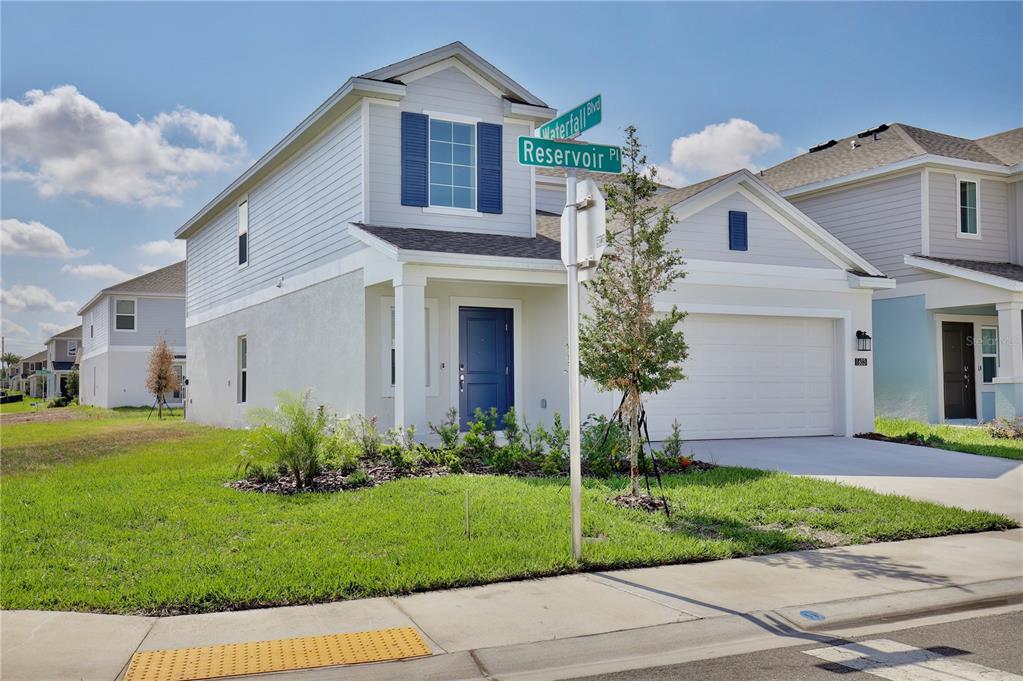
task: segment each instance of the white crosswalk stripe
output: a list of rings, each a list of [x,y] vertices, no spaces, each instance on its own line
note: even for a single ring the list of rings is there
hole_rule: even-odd
[[[834,663],[893,681],[1023,681],[1023,676],[944,656],[937,653],[885,639],[878,639],[804,651],[806,654]]]

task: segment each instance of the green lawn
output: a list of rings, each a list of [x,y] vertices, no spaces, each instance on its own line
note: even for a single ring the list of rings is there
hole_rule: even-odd
[[[45,408],[46,401],[42,398],[34,398],[26,396],[19,402],[12,402],[0,404],[0,414],[8,414],[21,413],[40,410]]]
[[[925,436],[933,435],[939,437],[940,441],[932,440],[933,446],[949,450],[1019,460],[1023,460],[1023,440],[1001,439],[991,437],[985,427],[970,427],[946,425],[934,425],[906,419],[886,418],[877,418],[875,422],[876,431],[890,437],[897,437],[914,431]]]
[[[356,492],[285,497],[237,491],[223,486],[232,476],[241,433],[177,423],[153,425],[132,414],[101,412],[95,418],[57,423],[4,426],[4,473],[0,478],[0,509],[3,517],[0,571],[2,608],[32,608],[135,613],[195,612],[345,599],[605,568],[709,560],[841,543],[855,543],[1007,528],[1015,523],[993,514],[958,510],[807,478],[736,468],[666,478],[667,493],[677,513],[671,518],[615,508],[603,500],[625,482],[587,481],[584,496],[585,565],[579,566],[570,559],[568,489],[563,480],[473,476],[407,479]],[[124,431],[159,432],[157,439],[123,440]],[[469,491],[473,538],[465,536],[465,491]],[[72,434],[60,438],[53,429],[73,427]]]

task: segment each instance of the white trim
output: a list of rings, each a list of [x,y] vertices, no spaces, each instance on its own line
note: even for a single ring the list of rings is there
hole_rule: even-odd
[[[1017,166],[1010,167],[1001,165],[970,161],[929,154],[926,154],[878,167],[845,175],[830,179],[798,186],[783,190],[779,193],[786,198],[800,197],[830,188],[869,179],[878,178],[909,169],[927,166],[936,166],[946,168],[971,170],[990,173],[999,177],[989,178],[1001,180],[1019,171]]]
[[[422,113],[428,116],[431,120],[435,118],[442,121],[473,125],[483,121],[482,117],[445,112],[428,110],[423,110]]]
[[[814,318],[832,319],[838,322],[836,331],[837,345],[835,349],[837,359],[842,360],[835,365],[841,377],[841,385],[835,387],[841,402],[841,423],[835,423],[836,434],[850,437],[854,434],[853,419],[853,361],[854,355],[852,343],[852,313],[850,309],[740,305],[713,303],[686,303],[684,307],[688,314],[704,314]],[[655,302],[655,312],[667,312],[671,310],[671,304]]]
[[[925,167],[921,173],[921,248],[920,253],[923,255],[930,255],[930,196],[929,191],[930,169]]]
[[[935,273],[967,280],[1015,292],[1023,292],[1023,282],[1019,282],[996,275],[981,272],[911,255],[905,255],[903,259],[905,264],[916,268]]]
[[[138,298],[134,297],[118,295],[112,295],[112,320],[111,331],[119,333],[134,333],[138,331],[139,325],[139,313]],[[119,315],[117,311],[117,303],[120,301],[126,301],[129,300],[133,302],[133,328],[129,329],[117,329],[117,316],[129,316],[125,314]]]
[[[66,340],[66,356],[73,357],[77,355],[79,347],[78,344],[78,339],[70,338]],[[73,353],[71,343],[75,343],[74,349]]]
[[[284,161],[308,146],[334,125],[344,120],[358,105],[357,98],[368,95],[380,98],[400,99],[404,96],[406,87],[402,84],[383,82],[361,78],[350,78],[346,83],[232,183],[181,226],[175,233],[175,238],[187,238],[206,225],[207,219],[229,205],[233,198],[237,196],[243,188],[250,188],[269,175]]]
[[[236,404],[240,406],[246,405],[249,392],[248,371],[248,358],[249,350],[247,340],[247,334],[241,334],[236,337]],[[245,345],[245,367],[242,366],[242,352],[241,352],[243,340]],[[242,380],[243,372],[245,377],[245,394],[243,400],[242,389]]]
[[[127,345],[104,345],[83,355],[80,359],[81,363],[107,353],[117,353],[121,352],[130,353],[148,353],[152,351],[153,346],[135,345],[131,346]],[[172,353],[176,355],[181,354],[186,354],[186,346],[168,346]],[[177,359],[174,361],[185,361]]]
[[[955,185],[955,191],[954,204],[956,207],[956,230],[955,237],[961,239],[982,240],[981,212],[981,187],[980,178],[976,176],[961,174],[958,173],[954,175]],[[975,207],[976,219],[976,233],[965,233],[962,231],[961,212],[962,208],[961,203],[961,185],[964,181],[975,184],[975,195],[976,203]]]
[[[119,297],[132,296],[142,298],[169,299],[185,299],[185,293],[160,293],[140,291],[116,291],[112,292],[106,289],[98,293],[84,306],[77,312],[78,316],[82,316],[85,311],[96,304],[100,298],[108,296],[112,297],[121,296]]]
[[[937,363],[938,411],[938,423],[945,423],[944,380],[944,352],[942,330],[942,322],[955,322],[970,323],[972,327],[972,335],[975,340],[980,337],[978,330],[984,326],[997,326],[997,316],[942,314],[934,314]],[[981,344],[974,341],[974,372],[976,420],[980,422],[982,418],[982,392],[993,392],[995,384],[984,384],[982,378]]]
[[[478,161],[477,157],[479,145],[477,124],[483,120],[477,117],[423,110],[423,114],[428,117],[427,152],[427,206],[422,208],[422,212],[465,217],[483,217],[483,213],[478,211],[479,173]],[[473,208],[467,208],[452,206],[436,206],[432,204],[432,167],[433,163],[432,154],[433,141],[432,132],[434,120],[444,122],[470,126],[472,137],[471,153],[473,184],[470,190]],[[438,164],[447,165],[454,169],[456,163],[439,161]],[[440,186],[447,186],[454,190],[455,186],[452,179],[452,184],[448,185],[436,183]],[[457,143],[452,140],[450,143],[453,147]],[[463,164],[456,164],[460,167],[467,167]],[[443,141],[437,141],[441,144],[448,143]]]
[[[438,397],[440,380],[439,337],[439,303],[437,298],[425,298],[428,333],[427,339],[429,352],[427,368],[426,397]],[[389,338],[392,348],[395,341],[391,324],[392,316],[395,312],[395,297],[380,297],[381,337],[381,346],[384,351],[381,355],[381,376],[382,380],[381,395],[385,399],[394,397],[394,384],[390,382],[391,361],[388,343]]]
[[[366,223],[370,223],[369,212],[369,136],[370,120],[369,109],[370,99],[363,99],[360,112],[362,129],[361,140],[362,147],[361,152],[361,185],[360,210],[361,222]]]
[[[421,209],[424,214],[433,214],[475,218],[483,218],[484,214],[474,209],[459,208],[455,207],[435,206],[430,205]]]
[[[248,267],[250,261],[251,241],[249,226],[250,221],[249,217],[250,207],[249,196],[246,194],[236,201],[237,226],[235,244],[235,262],[238,269],[243,269]],[[238,262],[240,254],[240,239],[244,234],[245,238],[245,262]]]
[[[449,371],[449,391],[451,406],[460,407],[458,384],[459,332],[459,307],[503,308],[512,310],[513,340],[513,405],[518,412],[524,407],[523,386],[523,368],[528,358],[524,350],[524,341],[522,299],[459,297],[451,296],[450,301],[450,317],[449,322],[450,348],[449,363],[453,370]]]
[[[450,68],[454,68],[460,71],[495,97],[502,97],[505,93],[474,70],[454,57],[450,57],[401,75],[401,81],[407,84]]]
[[[980,329],[980,361],[979,370],[981,373],[981,383],[988,385],[993,385],[1000,373],[1001,358],[1000,345],[998,341],[998,325],[997,322],[993,324],[981,324]],[[996,370],[991,382],[984,381],[983,374],[983,360],[988,357],[995,357]],[[995,352],[991,353],[985,352],[983,334],[984,330],[993,329],[996,335],[995,344]]]

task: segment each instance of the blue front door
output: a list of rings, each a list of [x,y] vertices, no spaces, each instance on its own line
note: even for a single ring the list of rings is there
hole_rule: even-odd
[[[503,308],[460,307],[459,312],[459,413],[461,428],[465,431],[477,408],[487,412],[494,407],[502,417],[513,405],[513,357],[512,310]]]

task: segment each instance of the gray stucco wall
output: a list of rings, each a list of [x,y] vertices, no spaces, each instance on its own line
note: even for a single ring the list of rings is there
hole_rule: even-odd
[[[246,412],[252,407],[274,407],[276,392],[283,390],[298,392],[311,387],[315,401],[342,415],[364,412],[365,358],[365,301],[362,271],[357,271],[212,320],[187,329],[188,364],[188,420],[231,427],[246,425]],[[248,400],[246,406],[237,403],[238,336],[248,337]]]
[[[938,417],[937,392],[937,352],[933,316],[925,307],[925,297],[921,295],[873,301],[873,350],[875,405],[877,415],[906,418],[934,422]]]

